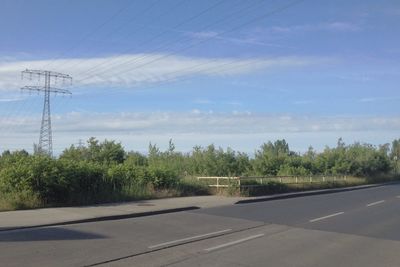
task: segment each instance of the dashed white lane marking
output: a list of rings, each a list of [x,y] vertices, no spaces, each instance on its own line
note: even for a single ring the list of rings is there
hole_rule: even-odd
[[[209,236],[220,234],[227,232],[232,231],[232,229],[227,229],[219,231],[194,236],[180,239],[179,239],[162,243],[154,245],[148,247],[149,249],[153,249],[155,248],[169,245],[182,242],[189,241],[193,239],[196,239]]]
[[[255,235],[251,236],[241,239],[226,243],[220,245],[205,249],[204,250],[208,252],[219,249],[226,247],[231,246],[244,242],[254,239],[264,236],[264,234],[257,234],[259,235]]]
[[[368,207],[380,204],[385,202],[385,200],[379,200],[381,201],[377,201],[372,203],[367,204],[366,207]]]
[[[329,215],[313,219],[308,222],[312,222],[310,223],[315,222],[326,219],[336,216],[343,214],[345,213],[343,212],[340,212],[336,213]]]
[[[399,198],[400,198],[400,194],[399,196],[396,197]]]

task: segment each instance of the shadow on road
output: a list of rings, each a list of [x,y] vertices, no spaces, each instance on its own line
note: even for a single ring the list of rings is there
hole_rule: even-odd
[[[28,229],[18,231],[0,232],[0,242],[12,242],[35,241],[39,241],[62,240],[77,240],[98,239],[102,239],[106,238],[106,236],[80,231],[67,229],[63,228],[56,228],[50,227],[52,228]]]

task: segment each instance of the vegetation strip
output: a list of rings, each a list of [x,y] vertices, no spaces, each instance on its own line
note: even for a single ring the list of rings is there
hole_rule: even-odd
[[[398,179],[400,169],[400,140],[396,140],[390,145],[376,146],[358,143],[347,145],[340,138],[334,148],[327,147],[320,153],[310,147],[306,153],[297,153],[290,150],[288,144],[285,140],[263,143],[252,156],[229,148],[225,149],[210,145],[206,147],[195,146],[191,152],[184,153],[175,151],[175,145],[170,141],[167,151],[162,151],[155,145],[150,144],[147,154],[131,151],[125,151],[121,143],[107,140],[101,142],[94,138],[90,138],[86,145],[72,146],[64,150],[57,159],[38,153],[32,155],[24,151],[4,151],[0,157],[0,211],[33,208],[86,205],[156,198],[213,194],[213,193],[244,196],[267,195],[297,191],[383,182]],[[197,181],[197,176],[245,177],[241,183],[230,181],[223,185],[225,189],[217,188],[209,188],[207,181]],[[296,177],[296,184],[285,184],[280,179],[258,180],[252,177],[268,177],[287,176]],[[345,177],[340,181],[334,180],[337,176]],[[312,177],[323,177],[321,181]],[[324,178],[333,177],[333,180]]]

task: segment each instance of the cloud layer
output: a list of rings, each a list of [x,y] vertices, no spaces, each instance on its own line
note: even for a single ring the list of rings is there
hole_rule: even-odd
[[[117,133],[126,132],[138,134],[156,134],[160,133],[167,134],[205,134],[211,131],[215,134],[237,134],[260,133],[315,132],[356,131],[374,131],[382,129],[394,131],[400,131],[400,117],[358,116],[353,117],[337,116],[302,116],[275,114],[268,114],[245,112],[216,113],[212,111],[205,112],[198,110],[193,110],[189,112],[141,112],[119,113],[85,113],[73,112],[61,115],[53,115],[52,121],[59,132],[90,132],[95,133],[102,132]],[[3,129],[14,127],[16,132],[25,133],[33,133],[37,132],[41,115],[24,116],[4,118],[0,119]]]
[[[379,117],[375,116],[351,117],[298,116],[277,114],[254,114],[246,112],[217,113],[195,110],[185,113],[163,112],[141,113],[79,113],[75,112],[63,115],[53,115],[53,125],[54,135],[58,143],[66,147],[80,139],[85,139],[91,136],[120,140],[131,139],[135,142],[142,140],[145,147],[151,141],[155,142],[160,139],[172,138],[178,141],[189,138],[191,142],[186,150],[200,142],[211,143],[217,140],[232,140],[230,145],[235,146],[240,138],[242,145],[247,142],[243,140],[265,140],[265,136],[274,136],[278,138],[284,138],[290,136],[295,136],[301,140],[301,136],[317,136],[327,135],[332,136],[333,141],[340,136],[353,135],[353,140],[367,133],[392,132],[395,136],[400,130],[400,117]],[[1,121],[3,132],[1,148],[7,147],[7,144],[22,144],[30,146],[37,139],[40,115],[12,118]],[[322,144],[314,144],[318,138],[309,143],[317,146]]]
[[[6,61],[0,62],[0,90],[14,90],[25,84],[39,85],[44,82],[35,77],[30,81],[21,81],[21,71],[27,69],[47,69],[71,75],[74,79],[74,83],[73,87],[91,87],[95,86],[100,87],[137,87],[149,84],[172,81],[183,78],[195,75],[200,76],[235,75],[247,73],[265,68],[288,67],[304,66],[321,62],[321,59],[309,57],[288,57],[248,59],[226,58],[197,58],[178,56],[172,56],[168,54],[134,54],[130,55],[124,55],[83,59],[68,59],[25,61]]]

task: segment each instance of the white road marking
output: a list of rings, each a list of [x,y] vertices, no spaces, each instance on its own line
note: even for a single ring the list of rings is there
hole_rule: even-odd
[[[399,198],[400,198],[400,194],[399,196],[396,197]]]
[[[230,242],[226,243],[213,247],[205,249],[204,250],[208,252],[222,248],[238,244],[244,242],[254,239],[264,236],[264,234],[260,234],[251,236],[245,238]]]
[[[367,204],[366,207],[368,207],[383,203],[385,202],[385,200],[381,200],[379,201]]]
[[[310,220],[309,222],[312,222],[310,223],[322,220],[336,216],[343,214],[345,213],[343,212],[339,212],[337,213],[325,216]]]
[[[159,247],[160,247],[177,243],[187,241],[189,241],[193,239],[196,239],[209,236],[220,234],[227,232],[232,231],[232,229],[226,229],[224,230],[218,231],[204,234],[190,237],[185,238],[171,241],[166,242],[154,245],[148,247],[149,249],[153,249]]]

